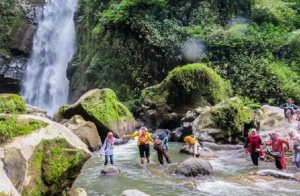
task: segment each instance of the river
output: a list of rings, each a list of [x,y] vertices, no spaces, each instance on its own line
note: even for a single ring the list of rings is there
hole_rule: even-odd
[[[73,187],[83,188],[87,192],[89,196],[119,196],[124,190],[131,189],[137,189],[153,196],[160,195],[176,196],[179,195],[183,196],[196,195],[252,195],[300,195],[300,183],[296,181],[277,179],[270,177],[262,177],[249,174],[258,169],[275,169],[275,165],[272,163],[260,161],[258,168],[253,166],[251,162],[244,159],[233,159],[228,156],[231,152],[218,157],[203,157],[209,160],[213,167],[215,173],[214,177],[188,178],[173,174],[177,166],[186,159],[190,157],[190,155],[179,153],[180,149],[185,144],[175,142],[169,144],[172,163],[170,166],[166,164],[162,166],[158,164],[156,152],[151,148],[151,163],[144,166],[140,165],[138,150],[135,140],[131,140],[126,144],[115,147],[114,156],[115,164],[123,173],[118,176],[104,176],[99,173],[104,167],[104,157],[99,157],[99,152],[95,152],[92,158],[86,162],[81,173],[75,182]],[[288,172],[296,172],[295,165],[288,165]]]

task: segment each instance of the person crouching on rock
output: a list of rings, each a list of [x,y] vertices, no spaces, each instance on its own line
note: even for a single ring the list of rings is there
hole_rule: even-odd
[[[257,133],[257,130],[252,128],[251,133],[246,139],[246,141],[243,147],[243,149],[244,153],[249,143],[249,151],[252,161],[255,166],[258,166],[258,159],[259,157],[264,155],[264,154],[261,147],[262,141],[260,137]]]
[[[288,98],[286,103],[280,106],[280,108],[284,109],[284,114],[287,119],[288,117],[288,122],[291,123],[292,123],[291,120],[291,116],[294,116],[292,115],[297,114],[296,120],[299,121],[299,117],[300,111],[298,107],[294,104],[292,104],[292,99],[290,98]]]
[[[110,131],[107,135],[107,137],[104,142],[100,152],[100,158],[105,152],[105,161],[104,165],[106,165],[108,164],[108,160],[110,157],[110,162],[112,165],[114,164],[113,159],[114,150],[113,152],[114,146],[114,144],[119,143],[123,141],[123,139],[117,139],[113,137],[113,133],[111,132]]]
[[[150,135],[146,127],[141,127],[141,129],[137,132],[131,135],[125,135],[122,137],[126,138],[130,138],[138,136],[138,139],[137,144],[139,148],[139,151],[141,160],[141,164],[144,164],[144,157],[146,153],[147,163],[150,163],[150,152],[149,141],[150,139],[153,143],[154,142],[153,138]]]
[[[171,164],[170,156],[169,151],[168,140],[168,136],[170,133],[171,132],[167,129],[165,129],[162,133],[157,136],[154,142],[154,149],[157,150],[157,154],[160,164],[164,164],[163,157],[164,155],[168,164]]]
[[[279,152],[281,153],[281,157],[279,158],[280,157],[276,158],[275,156],[275,162],[276,168],[280,170],[285,169],[286,169],[285,148],[284,150],[283,144],[285,144],[287,146],[287,150],[290,148],[289,143],[288,141],[281,138],[279,136],[276,132],[271,132],[269,133],[270,139],[270,141],[266,143],[267,142],[262,142],[262,144],[264,144],[268,146],[272,146],[272,151],[275,152]]]
[[[300,170],[300,136],[297,132],[296,130],[288,130],[288,133],[290,137],[290,144],[293,148],[294,161],[292,162],[295,162],[297,168]]]
[[[196,138],[190,136],[186,136],[184,139],[185,143],[186,141],[190,149],[192,149],[193,153],[193,157],[196,158],[196,157],[198,158],[200,157],[200,153],[203,151],[201,147],[201,146]]]

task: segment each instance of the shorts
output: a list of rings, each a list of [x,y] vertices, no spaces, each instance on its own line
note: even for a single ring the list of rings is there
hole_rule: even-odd
[[[140,157],[143,158],[144,158],[144,154],[146,153],[146,155],[147,159],[150,155],[150,149],[149,144],[145,144],[147,145],[139,145],[139,149]]]
[[[294,110],[296,109],[291,109],[293,110],[286,110],[285,112],[285,117],[288,117],[286,115],[289,114],[293,115],[299,112],[300,112],[300,110],[298,109]]]

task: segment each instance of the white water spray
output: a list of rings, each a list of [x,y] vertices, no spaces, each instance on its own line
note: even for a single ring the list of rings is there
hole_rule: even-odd
[[[69,87],[69,82],[66,76],[66,70],[68,62],[70,61],[75,51],[75,33],[73,17],[77,3],[77,0],[48,0],[41,12],[37,14],[39,24],[37,32],[34,38],[32,55],[29,60],[25,76],[23,82],[22,96],[27,103],[38,107],[47,111],[48,115],[52,116],[59,108],[62,105],[67,103]]]

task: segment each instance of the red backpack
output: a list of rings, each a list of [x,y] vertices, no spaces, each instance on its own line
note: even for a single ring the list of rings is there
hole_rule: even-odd
[[[157,151],[162,151],[163,150],[162,146],[163,148],[162,144],[162,140],[160,139],[156,139],[154,142],[154,144],[153,149]]]
[[[147,140],[145,136],[145,133],[142,132],[142,135],[140,132],[140,136],[139,141],[140,145],[146,145]]]

